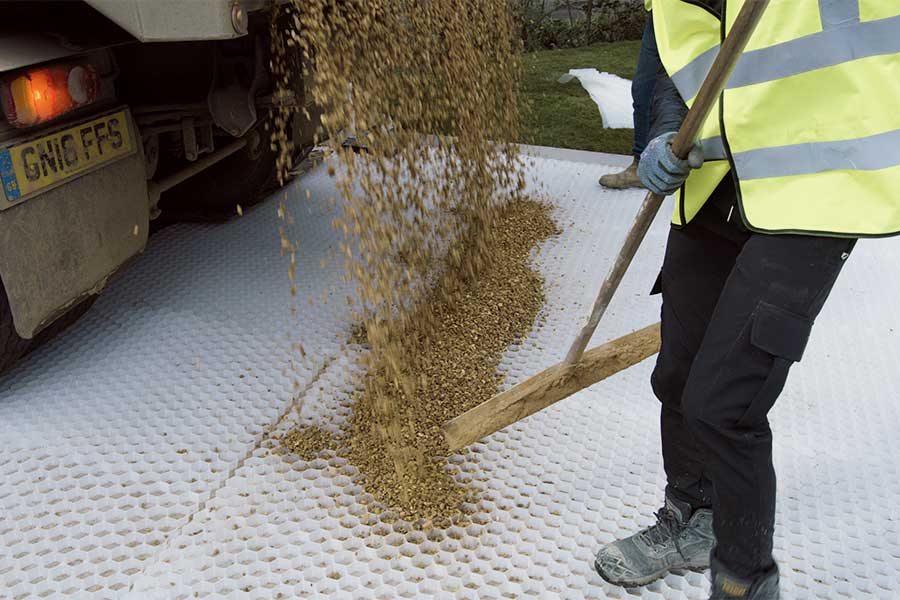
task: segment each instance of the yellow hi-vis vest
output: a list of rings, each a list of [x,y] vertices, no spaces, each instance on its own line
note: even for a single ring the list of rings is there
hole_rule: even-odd
[[[737,192],[737,206],[747,228],[762,233],[800,233],[855,237],[887,236],[900,233],[900,18],[900,0],[772,0],[699,136],[707,163],[691,174],[679,194],[672,223],[683,226],[695,216],[718,184],[731,170]],[[653,0],[653,16],[660,58],[688,106],[693,102],[726,34],[731,28],[744,0],[719,0],[725,11],[722,18],[696,0]]]

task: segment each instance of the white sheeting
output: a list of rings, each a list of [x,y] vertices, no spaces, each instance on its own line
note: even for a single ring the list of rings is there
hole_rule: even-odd
[[[593,68],[585,69],[572,69],[560,79],[560,83],[565,83],[576,77],[599,108],[605,128],[633,128],[631,88],[631,81],[606,72],[599,72]]]

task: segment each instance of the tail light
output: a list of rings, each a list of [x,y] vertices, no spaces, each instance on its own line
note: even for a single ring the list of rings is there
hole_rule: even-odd
[[[0,97],[5,115],[10,124],[15,127],[28,127],[49,121],[71,111],[94,102],[98,96],[100,84],[100,78],[94,66],[88,63],[63,63],[26,70],[0,80]]]

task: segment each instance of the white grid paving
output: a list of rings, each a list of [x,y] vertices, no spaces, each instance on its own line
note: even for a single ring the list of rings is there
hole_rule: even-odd
[[[302,421],[333,427],[347,414],[346,389],[356,349],[341,348],[347,329],[336,303],[311,306],[305,301],[342,286],[336,268],[319,269],[319,261],[335,246],[326,199],[335,193],[321,168],[288,190],[297,222],[288,236],[299,241],[298,299],[288,295],[287,259],[279,257],[275,200],[222,227],[178,226],[155,236],[145,257],[108,291],[84,321],[0,382],[0,598],[274,598],[311,597],[382,598],[706,598],[704,574],[672,575],[640,591],[606,586],[590,569],[596,546],[649,523],[661,499],[663,482],[658,447],[658,406],[647,385],[651,359],[477,444],[471,454],[457,459],[460,474],[484,491],[468,526],[424,533],[367,516],[355,468],[332,456],[305,462],[273,452],[276,435]],[[776,553],[782,567],[784,598],[892,598],[900,585],[900,480],[896,461],[900,416],[900,372],[896,369],[900,318],[890,300],[900,289],[898,240],[861,242],[821,316],[807,352],[773,413],[779,483]],[[560,359],[581,322],[642,195],[599,191],[595,179],[611,169],[585,154],[555,155],[530,167],[554,203],[565,233],[543,246],[535,260],[549,282],[545,318],[523,344],[509,350],[501,366],[511,384]],[[646,296],[661,259],[668,215],[660,216],[593,342],[600,342],[653,322],[659,302]],[[302,407],[285,366],[297,360]],[[302,342],[309,358],[299,362],[285,333]],[[314,200],[300,200],[308,187]]]

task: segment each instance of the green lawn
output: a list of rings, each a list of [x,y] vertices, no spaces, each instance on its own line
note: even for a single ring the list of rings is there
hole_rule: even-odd
[[[633,141],[633,129],[604,129],[597,106],[590,98],[576,78],[566,84],[558,83],[559,78],[573,68],[593,68],[632,79],[640,47],[640,41],[596,44],[588,47],[527,53],[524,57],[523,101],[532,105],[526,113],[521,143],[623,154],[630,154]]]

